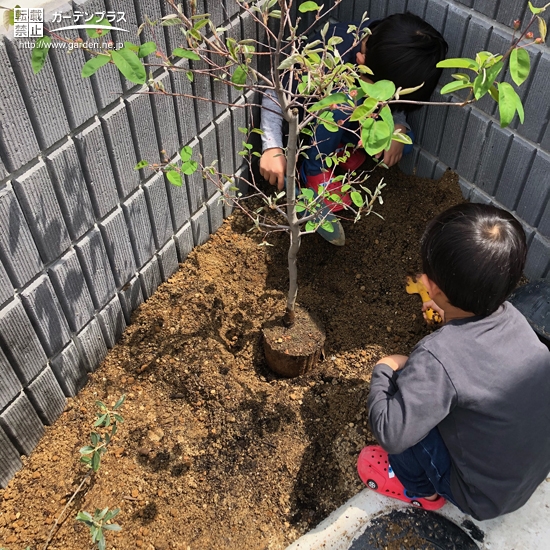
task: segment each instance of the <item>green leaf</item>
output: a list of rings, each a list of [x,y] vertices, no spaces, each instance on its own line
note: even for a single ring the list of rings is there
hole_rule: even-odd
[[[301,191],[301,196],[302,196],[306,198],[308,202],[312,202],[314,200],[315,194],[313,190],[309,188],[302,188]]]
[[[139,58],[142,58],[156,51],[157,50],[157,46],[155,42],[151,41],[150,41],[141,45],[138,50],[137,54]]]
[[[81,75],[83,78],[87,78],[94,74],[100,68],[105,65],[109,63],[111,59],[110,55],[99,54],[99,55],[90,59],[84,64],[82,68]]]
[[[374,111],[378,104],[377,100],[373,98],[367,98],[362,105],[361,105],[354,110],[350,118],[350,121],[357,121],[369,115]]]
[[[119,508],[115,508],[108,512],[109,513],[105,516],[105,520],[107,521],[113,519],[120,511],[120,509]]]
[[[99,443],[101,438],[99,434],[95,432],[91,432],[93,433],[90,433],[90,437],[92,444],[94,447],[95,449]]]
[[[380,114],[380,118],[387,123],[390,130],[390,134],[393,134],[395,126],[393,116],[390,108],[386,105],[381,109]]]
[[[317,224],[311,220],[307,222],[305,227],[305,231],[315,231],[317,227]]]
[[[31,63],[32,69],[34,74],[38,74],[44,65],[49,51],[48,44],[51,44],[51,38],[48,36],[44,36],[37,39],[31,55]]]
[[[80,459],[80,462],[87,464],[89,466],[91,466],[91,458],[86,456],[82,456]]]
[[[126,395],[122,395],[113,407],[113,410],[116,410],[120,408],[124,402],[126,397]]]
[[[392,135],[392,140],[401,143],[408,145],[413,143],[411,137],[408,135],[402,132],[394,132]]]
[[[142,160],[138,162],[134,168],[135,170],[139,170],[148,166],[149,165],[148,161],[144,160]]]
[[[520,98],[516,92],[510,84],[506,82],[501,82],[499,85],[499,99],[498,101],[501,127],[507,127],[511,122],[516,112],[517,112],[521,122],[523,123],[524,117],[524,112],[522,103]]]
[[[90,25],[94,25],[112,27],[111,23],[104,17],[100,17],[99,15],[95,15],[85,24]],[[108,29],[96,28],[98,29],[86,29],[87,34],[92,38],[97,38],[105,35],[111,31]]]
[[[362,80],[361,79],[360,85],[363,90],[368,96],[378,100],[379,101],[385,101],[391,98],[395,94],[396,88],[394,83],[388,80],[380,80],[373,84],[368,83]]]
[[[96,472],[99,470],[100,466],[101,457],[99,452],[95,452],[92,457],[92,459],[91,466],[93,471]]]
[[[334,121],[334,115],[332,111],[324,111],[319,115],[320,123],[326,129],[330,132],[334,133],[339,131],[339,127]]]
[[[189,146],[185,146],[181,149],[180,153],[180,157],[182,161],[183,162],[187,162],[191,157],[193,152],[191,147]]]
[[[121,531],[123,529],[117,524],[107,524],[103,526],[104,531],[105,530],[109,530],[117,532]]]
[[[326,221],[322,223],[320,227],[329,233],[333,233],[334,231],[334,227],[332,222],[330,221]]]
[[[108,414],[103,414],[94,422],[93,426],[96,427],[103,425],[107,420],[109,416]]]
[[[143,65],[136,54],[128,48],[122,48],[122,49],[111,52],[113,61],[121,73],[131,82],[138,84],[144,84],[147,78],[146,71]]]
[[[474,81],[473,87],[474,91],[474,95],[477,100],[481,99],[489,90],[494,83],[498,75],[501,71],[504,65],[502,61],[499,61],[488,69],[483,69]]]
[[[345,94],[339,92],[326,97],[315,103],[308,108],[308,111],[313,112],[318,111],[331,105],[336,105],[344,103],[348,105],[350,104],[350,98]]]
[[[243,85],[246,83],[247,75],[248,71],[246,65],[239,65],[235,70],[232,76],[231,81],[235,86],[236,90],[241,90]]]
[[[543,42],[545,42],[547,34],[547,24],[545,20],[541,17],[537,15],[538,22],[538,26],[540,37],[541,38]]]
[[[499,93],[496,87],[494,85],[490,87],[489,92],[489,93],[494,100],[498,103],[499,99]]]
[[[514,48],[511,53],[510,58],[510,72],[512,79],[518,87],[522,85],[528,77],[530,70],[530,57],[527,51],[521,48]]]
[[[172,184],[176,186],[181,187],[182,185],[182,178],[180,173],[174,170],[169,170],[166,174],[168,181]]]
[[[364,199],[361,193],[357,191],[353,191],[350,193],[350,197],[353,203],[359,208],[360,208],[365,205],[364,204]]]
[[[196,161],[190,160],[184,163],[183,162],[181,169],[184,174],[189,175],[193,174],[197,169],[198,168],[198,164]]]
[[[440,92],[443,95],[457,91],[466,88],[470,88],[473,86],[471,83],[462,81],[453,81],[443,86],[443,87]]]
[[[77,514],[76,519],[77,521],[90,522],[93,524],[93,518],[90,513],[89,513],[85,511],[81,511]]]
[[[300,202],[296,202],[295,207],[296,212],[298,213],[302,212],[306,210],[306,207],[304,203]]]
[[[315,2],[311,1],[307,1],[303,3],[298,8],[301,13],[304,13],[312,11],[319,11],[321,8]]]
[[[543,8],[538,8],[533,5],[531,1],[529,1],[528,4],[530,11],[535,15],[540,13],[544,11],[546,7],[547,6],[541,7]]]
[[[368,133],[367,143],[363,142],[364,149],[371,157],[382,151],[386,148],[391,139],[392,134],[388,125],[384,120],[378,120],[373,124],[372,128]]]
[[[136,53],[139,51],[140,47],[136,45],[131,42],[127,41],[124,42],[124,47],[125,47],[135,52]]]
[[[172,53],[174,55],[178,57],[184,58],[197,61],[200,60],[200,56],[194,52],[183,48],[175,48]]]
[[[88,454],[92,452],[93,452],[95,447],[89,446],[83,446],[79,451],[80,454]]]
[[[449,58],[441,61],[437,63],[436,67],[441,68],[463,68],[473,70],[477,72],[480,68],[478,63],[474,60],[469,58]]]

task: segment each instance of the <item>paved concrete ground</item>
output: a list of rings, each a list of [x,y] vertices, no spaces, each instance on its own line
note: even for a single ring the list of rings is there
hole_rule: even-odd
[[[493,520],[479,522],[462,513],[455,507],[448,503],[436,513],[443,516],[462,528],[467,533],[474,533],[477,539],[483,538],[482,542],[471,540],[473,549],[477,546],[480,550],[547,550],[550,546],[550,476],[537,490],[527,504],[518,511]],[[370,529],[374,529],[373,520],[396,510],[404,510],[413,508],[398,501],[384,497],[366,488],[339,508],[314,529],[289,546],[286,550],[343,550],[375,547],[361,545],[360,541]],[[450,548],[445,546],[435,545],[441,548]],[[462,527],[465,521],[468,528]]]

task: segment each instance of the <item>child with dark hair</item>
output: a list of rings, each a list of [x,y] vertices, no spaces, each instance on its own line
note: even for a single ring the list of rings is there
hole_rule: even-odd
[[[383,358],[375,365],[368,400],[369,418],[373,433],[381,445],[365,447],[358,458],[358,473],[367,486],[383,494],[429,509],[439,509],[447,500],[478,520],[490,519],[515,510],[524,505],[550,470],[550,351],[541,343],[523,315],[505,300],[520,280],[526,257],[525,235],[520,225],[511,214],[490,205],[461,204],[442,213],[430,223],[422,239],[421,251],[424,274],[420,277],[433,300],[423,306],[436,306],[444,316],[445,324],[417,344],[409,357],[396,355]]]
[[[428,101],[442,73],[435,65],[445,57],[448,47],[440,33],[419,17],[410,13],[392,15],[382,20],[368,21],[362,25],[372,32],[353,48],[354,37],[352,33],[348,33],[349,23],[331,24],[326,36],[327,40],[332,36],[338,36],[343,40],[337,47],[344,63],[355,63],[369,67],[374,72],[370,81],[391,80],[397,87],[410,88],[422,85],[418,90],[407,96],[409,100]],[[359,128],[358,123],[349,121],[349,113],[334,109],[334,121],[343,121],[337,132],[330,132],[321,125],[317,128],[312,142],[314,146],[302,165],[303,184],[317,192],[319,185],[326,185],[330,191],[338,192],[341,183],[331,182],[334,173],[323,164],[325,157],[347,146],[355,147],[359,140],[356,132]],[[263,153],[260,160],[260,173],[269,183],[283,189],[286,169],[286,161],[283,148],[283,119],[274,92],[265,96],[262,103],[262,137]],[[392,166],[400,160],[404,149],[404,143],[393,141],[390,148],[379,155],[387,166]],[[403,104],[393,112],[396,129],[405,133],[410,132],[405,113],[419,106]],[[350,158],[339,166],[346,170],[353,170],[359,167],[366,158],[364,151],[356,148]],[[322,235],[334,244],[343,244],[343,230],[337,221],[336,231]],[[342,204],[330,202],[330,211],[334,212],[343,209]],[[312,41],[322,38],[318,35],[312,37]],[[344,202],[350,203],[349,198],[343,197]],[[335,239],[341,233],[342,239]]]

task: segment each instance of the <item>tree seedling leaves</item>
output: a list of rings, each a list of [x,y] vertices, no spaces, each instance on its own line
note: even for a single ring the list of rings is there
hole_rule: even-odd
[[[91,465],[93,471],[96,472],[99,470],[101,457],[99,452],[95,452],[92,456]]]
[[[184,58],[197,61],[200,60],[200,56],[194,52],[183,48],[175,48],[172,53],[174,55],[178,57]]]
[[[48,54],[49,48],[49,44],[51,44],[51,38],[48,36],[43,36],[36,40],[34,49],[32,50],[31,59],[31,66],[34,74],[36,74],[41,70],[45,63]]]
[[[176,186],[181,187],[182,185],[182,178],[180,173],[174,170],[169,170],[166,174],[168,181],[172,184]]]
[[[543,42],[545,42],[547,34],[547,24],[545,20],[541,17],[537,16],[538,21],[538,25],[540,37],[541,38]]]
[[[235,85],[236,90],[242,90],[242,87],[246,82],[248,70],[245,65],[239,65],[235,70],[231,78],[231,82]]]
[[[305,228],[306,231],[315,231],[317,227],[317,224],[313,221],[311,220],[307,222]]]
[[[102,527],[106,530],[108,530],[118,532],[122,530],[122,528],[117,524],[106,524]]]
[[[406,95],[413,93],[423,87],[425,83],[423,81],[423,83],[415,87],[409,88],[405,88],[398,91],[399,95],[399,96]]]
[[[524,119],[524,109],[520,98],[516,92],[510,84],[506,82],[501,82],[499,85],[499,99],[498,101],[501,127],[507,127],[511,122],[516,112],[517,112],[521,122],[523,123]]]
[[[98,69],[107,64],[111,61],[111,56],[107,55],[99,54],[99,55],[90,59],[84,64],[82,68],[81,75],[83,78],[87,78],[94,74]]]
[[[148,166],[149,165],[148,161],[144,160],[142,160],[138,162],[134,168],[135,170],[139,170],[144,168]]]
[[[441,89],[440,93],[443,95],[457,91],[466,88],[470,88],[474,85],[472,83],[459,80],[457,80],[447,84]]]
[[[473,84],[474,96],[477,100],[481,99],[489,90],[494,83],[496,78],[501,71],[504,65],[502,61],[500,61],[487,69],[483,69],[480,73],[475,79]]]
[[[321,224],[321,228],[328,232],[329,233],[333,233],[334,231],[334,227],[332,222],[327,220]]]
[[[392,133],[387,123],[382,120],[377,120],[368,132],[367,141],[362,141],[366,152],[371,156],[373,156],[382,151],[387,147],[391,140]]]
[[[315,2],[311,1],[307,1],[303,3],[298,8],[301,13],[306,13],[312,11],[318,11],[322,8],[315,3]]]
[[[387,123],[390,130],[390,134],[393,134],[395,126],[393,116],[391,110],[386,104],[380,111],[380,118]]]
[[[139,50],[140,48],[141,47],[136,45],[131,42],[127,41],[124,42],[124,47],[125,47],[135,52],[136,54]]]
[[[549,8],[550,4],[546,4],[546,5],[540,8],[535,7],[530,0],[528,3],[529,8],[532,13],[536,15],[545,11],[548,6]]]
[[[360,79],[360,85],[364,92],[370,97],[375,99],[379,101],[385,101],[391,98],[395,94],[396,88],[394,83],[388,80],[380,80],[373,84],[368,83]]]
[[[401,143],[408,145],[412,144],[412,140],[410,136],[402,132],[394,132],[392,135],[392,140]]]
[[[145,68],[136,54],[128,48],[122,48],[122,49],[110,52],[113,60],[113,61],[121,73],[131,82],[138,84],[144,84],[147,77]]]
[[[320,121],[324,128],[333,133],[339,131],[339,126],[335,123],[334,119],[334,115],[332,111],[323,111],[319,116]]]
[[[336,105],[344,103],[348,106],[351,102],[349,98],[346,94],[338,92],[330,95],[313,104],[308,110],[312,112],[318,111],[331,105]]]
[[[350,197],[355,206],[359,208],[363,207],[364,205],[364,201],[363,197],[361,193],[357,191],[353,191],[350,193]]]
[[[181,149],[180,153],[180,157],[182,162],[187,162],[191,157],[193,152],[191,147],[189,146],[185,146]]]
[[[527,79],[530,69],[530,59],[529,54],[524,48],[514,48],[511,53],[510,58],[510,74],[515,84],[519,87]]]
[[[378,104],[377,100],[373,98],[367,98],[364,103],[355,109],[350,118],[350,121],[356,121],[360,120],[369,115],[374,111]]]
[[[120,408],[124,402],[126,397],[126,395],[122,395],[113,407],[113,410],[116,410]]]
[[[477,72],[480,68],[478,63],[474,60],[469,58],[451,58],[438,62],[436,66],[439,68],[463,68],[473,70]]]
[[[191,160],[188,161],[183,163],[181,168],[182,172],[186,175],[190,175],[194,173],[197,169],[199,164],[195,161]]]
[[[301,195],[305,197],[306,198],[308,202],[312,202],[314,199],[315,194],[313,190],[309,188],[302,188],[301,191]]]
[[[157,46],[155,42],[151,41],[143,44],[138,48],[138,50],[137,54],[139,58],[142,58],[156,51],[157,50]],[[134,51],[133,48],[130,50]]]
[[[94,15],[88,22],[87,20],[87,25],[97,25],[97,28],[90,28],[86,29],[87,34],[92,38],[98,38],[105,35],[110,32],[110,29],[102,28],[103,27],[112,27],[111,23],[104,17],[98,15]]]

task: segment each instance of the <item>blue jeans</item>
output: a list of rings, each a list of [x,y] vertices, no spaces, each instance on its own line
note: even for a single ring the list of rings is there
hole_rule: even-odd
[[[453,498],[450,486],[450,480],[451,462],[449,453],[437,428],[431,430],[425,438],[412,447],[399,454],[392,454],[388,456],[390,464],[395,474],[406,490],[408,496],[421,498],[437,493],[453,504],[458,507]]]
[[[358,136],[354,133],[359,129],[359,122],[349,122],[349,112],[337,109],[333,111],[334,119],[337,122],[341,120],[345,121],[342,126],[339,126],[337,132],[330,132],[324,126],[320,125],[316,128],[313,140],[318,144],[308,151],[308,158],[304,159],[302,165],[307,175],[315,175],[320,174],[323,170],[324,165],[323,158],[335,152],[340,144],[356,146],[359,140]],[[410,153],[413,149],[412,145],[405,145],[403,152],[404,155]],[[414,141],[414,135],[412,131],[406,132]]]

